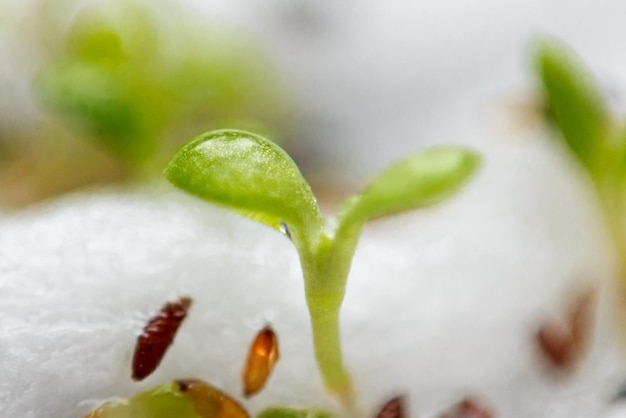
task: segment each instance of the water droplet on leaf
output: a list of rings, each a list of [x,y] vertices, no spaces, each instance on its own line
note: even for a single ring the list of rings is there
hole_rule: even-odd
[[[280,226],[280,228],[281,232],[291,240],[292,239],[290,231],[287,224],[283,221],[281,221]]]

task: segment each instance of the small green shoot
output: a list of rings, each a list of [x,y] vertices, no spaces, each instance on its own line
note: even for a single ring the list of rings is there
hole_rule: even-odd
[[[626,215],[624,203],[626,196],[625,180],[626,166],[626,130],[622,121],[610,114],[603,95],[585,66],[566,46],[553,38],[541,41],[536,50],[535,62],[548,111],[553,118],[560,139],[573,154],[584,169],[592,181],[604,212],[605,218],[622,261],[623,270],[626,274]]]
[[[122,165],[139,175],[153,174],[182,142],[189,130],[223,126],[228,121],[240,126],[259,125],[271,131],[280,130],[286,105],[284,93],[269,62],[258,45],[248,40],[242,32],[231,33],[224,27],[209,28],[205,21],[196,19],[177,2],[155,3],[133,0],[116,0],[83,8],[76,16],[49,58],[37,75],[34,86],[43,107],[59,116],[63,124],[82,137],[93,141],[116,157]],[[53,39],[61,36],[56,29],[45,36]]]
[[[310,314],[316,359],[324,382],[328,389],[349,405],[353,397],[351,380],[344,364],[340,342],[339,313],[353,256],[364,224],[368,220],[434,204],[446,198],[462,187],[479,166],[479,158],[474,152],[459,148],[437,148],[413,155],[386,170],[360,194],[352,197],[343,204],[336,222],[327,222],[321,214],[311,189],[290,157],[275,144],[255,134],[236,130],[220,130],[203,134],[186,145],[173,157],[165,171],[166,177],[176,186],[210,202],[227,207],[243,215],[282,231],[290,237],[299,255],[304,278],[306,300]]]
[[[610,117],[601,93],[584,67],[573,54],[568,51],[565,47],[553,40],[543,42],[539,49],[537,64],[548,105],[567,145],[576,156],[580,162],[592,170],[599,168],[597,159],[606,143],[605,144]]]
[[[199,380],[179,380],[162,385],[125,400],[107,403],[83,417],[86,418],[222,418],[249,418],[248,413],[235,401],[222,392]]]

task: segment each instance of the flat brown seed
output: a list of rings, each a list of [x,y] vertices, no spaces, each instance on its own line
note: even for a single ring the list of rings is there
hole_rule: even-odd
[[[561,326],[557,324],[547,323],[542,326],[537,333],[536,340],[543,356],[550,364],[554,368],[560,370],[569,370],[575,362],[576,354],[576,347],[570,331],[565,326]]]
[[[466,398],[461,401],[454,406],[447,412],[439,418],[494,418],[493,414],[482,406],[476,401],[472,399]]]
[[[188,297],[181,297],[176,301],[165,304],[157,315],[150,320],[137,340],[132,363],[132,379],[136,381],[140,381],[146,378],[157,368],[166,352],[172,343],[180,325],[185,318],[192,303],[192,299]]]
[[[378,414],[376,418],[404,418],[405,416],[404,397],[394,397],[386,403]]]
[[[249,397],[259,392],[265,385],[273,369],[279,358],[278,340],[272,328],[268,325],[258,333],[250,348],[243,372],[244,397]]]
[[[543,356],[556,371],[570,371],[577,366],[587,350],[591,339],[593,318],[593,313],[595,305],[596,293],[594,289],[589,289],[582,294],[570,304],[566,324],[544,323],[536,334],[537,343]]]
[[[575,300],[570,309],[569,318],[572,338],[579,351],[583,352],[586,351],[591,339],[593,321],[594,317],[594,309],[596,305],[596,291],[593,289],[588,289],[587,291],[583,292],[579,298]]]
[[[545,102],[539,98],[529,97],[514,97],[507,100],[503,103],[503,107],[507,121],[508,129],[514,133],[522,133],[534,128],[543,126],[548,124],[552,121],[553,117],[550,110]]]

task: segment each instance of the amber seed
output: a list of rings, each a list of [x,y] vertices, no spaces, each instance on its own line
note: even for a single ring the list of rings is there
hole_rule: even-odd
[[[404,418],[405,416],[404,397],[394,397],[386,403],[378,414],[376,418]]]
[[[258,333],[249,350],[243,373],[244,396],[249,397],[259,392],[265,385],[275,365],[279,359],[278,341],[276,335],[269,324]]]
[[[192,303],[191,297],[182,297],[175,301],[165,304],[157,315],[150,320],[145,327],[142,333],[137,339],[132,364],[132,372],[131,376],[134,381],[140,381],[146,378],[157,368],[169,347],[173,342],[175,336],[182,322],[185,318]]]
[[[202,381],[195,379],[176,380],[180,392],[190,400],[195,410],[201,418],[250,418],[245,409],[236,401],[229,396],[217,389]]]

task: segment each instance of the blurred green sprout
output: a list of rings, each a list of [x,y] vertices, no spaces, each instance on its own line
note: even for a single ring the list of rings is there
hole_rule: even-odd
[[[586,67],[565,45],[554,39],[546,39],[539,42],[536,51],[535,62],[549,116],[557,132],[557,137],[569,150],[592,181],[606,221],[621,260],[623,273],[626,273],[626,208],[625,204],[626,192],[626,130],[622,120],[611,114],[602,93]]]
[[[298,252],[304,278],[304,288],[312,326],[314,349],[319,370],[326,387],[348,405],[354,400],[351,379],[344,363],[340,341],[339,315],[353,256],[364,225],[369,220],[435,204],[445,199],[462,187],[476,170],[480,159],[473,151],[450,147],[430,149],[407,157],[384,171],[360,193],[346,200],[340,209],[337,219],[327,220],[322,216],[310,187],[290,157],[277,145],[258,135],[238,130],[218,130],[201,135],[181,148],[166,167],[165,176],[176,186],[207,201],[229,208],[242,215],[269,226],[288,236]]]
[[[44,66],[36,78],[35,87],[45,108],[59,115],[68,125],[105,148],[131,169],[142,170],[158,166],[182,143],[179,139],[188,137],[188,132],[215,128],[227,123],[246,128],[260,126],[271,132],[278,130],[283,118],[285,101],[275,73],[257,45],[245,40],[242,34],[222,28],[207,28],[207,22],[198,22],[175,2],[153,4],[136,1],[112,1],[95,8],[82,9],[70,28],[59,49]]]

